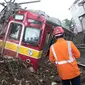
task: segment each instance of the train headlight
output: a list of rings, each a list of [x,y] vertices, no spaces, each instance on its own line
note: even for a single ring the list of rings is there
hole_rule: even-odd
[[[33,54],[32,50],[29,50],[28,53],[30,56]]]

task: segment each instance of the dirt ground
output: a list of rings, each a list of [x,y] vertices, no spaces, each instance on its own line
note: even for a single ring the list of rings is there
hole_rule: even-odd
[[[49,62],[48,59],[46,59],[40,63],[39,68],[36,72],[30,72],[28,68],[27,64],[22,61],[19,60],[15,61],[5,60],[4,62],[4,59],[0,57],[0,85],[50,85],[54,83],[57,83],[54,85],[61,85],[61,81],[56,70],[57,70],[54,65]]]
[[[58,73],[56,68],[53,64],[49,62],[48,58],[46,58],[43,60],[41,62],[39,66],[39,70],[38,68],[37,72],[30,72],[28,68],[27,64],[22,61],[18,60],[16,61],[12,60],[14,61],[8,60],[4,60],[1,56],[0,59],[0,85],[62,85],[61,83],[61,79],[59,78]],[[82,84],[80,85],[85,85],[85,68],[81,67],[83,68],[80,67],[81,73],[81,82]]]

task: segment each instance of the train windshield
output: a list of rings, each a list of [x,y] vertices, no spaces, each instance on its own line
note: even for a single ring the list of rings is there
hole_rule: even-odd
[[[40,37],[40,29],[38,28],[26,27],[24,34],[24,42],[29,43],[27,44],[31,44],[37,46],[38,46]]]
[[[17,23],[11,23],[10,26],[10,32],[9,37],[12,39],[18,40],[21,28],[22,28],[22,25]]]

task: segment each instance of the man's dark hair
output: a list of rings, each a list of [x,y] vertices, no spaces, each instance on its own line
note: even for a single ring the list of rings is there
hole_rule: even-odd
[[[64,34],[60,36],[57,36],[55,37],[56,39],[61,38],[65,37],[64,36]]]

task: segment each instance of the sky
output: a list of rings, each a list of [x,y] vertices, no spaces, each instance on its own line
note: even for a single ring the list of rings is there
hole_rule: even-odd
[[[48,14],[49,16],[54,17],[60,19],[61,21],[67,18],[67,19],[71,19],[72,16],[71,16],[71,14],[69,9],[75,0],[41,0],[41,2],[38,2],[38,3],[25,4],[25,5],[22,5],[22,7],[27,7],[27,9],[41,10],[44,11],[45,13]],[[27,2],[27,1],[32,1],[32,0],[14,0],[19,3],[19,2],[25,2],[26,1]],[[4,0],[0,0],[0,2],[3,2]],[[34,0],[33,0],[34,1]],[[0,8],[1,8],[1,7]]]

